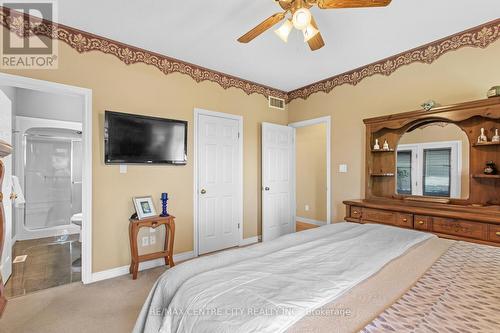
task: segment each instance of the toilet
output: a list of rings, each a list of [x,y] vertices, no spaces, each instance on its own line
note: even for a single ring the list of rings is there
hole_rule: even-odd
[[[82,239],[82,235],[81,230],[82,226],[83,214],[81,213],[77,213],[72,216],[70,221],[72,222],[70,223],[77,225],[79,228],[79,241],[81,244]]]

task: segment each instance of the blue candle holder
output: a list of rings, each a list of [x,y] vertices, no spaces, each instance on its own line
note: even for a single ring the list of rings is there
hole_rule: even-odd
[[[164,217],[169,216],[169,215],[167,211],[167,205],[168,197],[168,193],[162,193],[161,197],[162,205],[162,212],[160,216]]]

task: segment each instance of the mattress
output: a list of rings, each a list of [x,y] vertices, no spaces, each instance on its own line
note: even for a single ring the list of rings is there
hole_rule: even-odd
[[[320,309],[338,299],[372,277],[377,275],[396,259],[414,252],[416,248],[437,237],[430,234],[382,225],[339,223],[281,237],[274,241],[196,259],[168,270],[156,283],[146,301],[133,332],[281,332],[291,329],[298,329],[317,315],[311,310]]]

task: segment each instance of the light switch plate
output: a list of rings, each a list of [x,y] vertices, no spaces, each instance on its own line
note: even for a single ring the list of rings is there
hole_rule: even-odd
[[[127,172],[127,165],[120,165],[119,168],[121,174],[126,174]]]
[[[347,173],[348,171],[348,165],[346,164],[340,164],[339,167],[339,172],[342,173]]]
[[[309,205],[305,205],[305,211],[309,211],[310,210],[310,206]]]

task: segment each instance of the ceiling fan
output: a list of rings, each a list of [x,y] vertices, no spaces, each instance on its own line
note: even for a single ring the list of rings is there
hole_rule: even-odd
[[[325,44],[318,27],[309,9],[314,6],[324,9],[351,8],[370,7],[383,7],[389,5],[392,0],[275,0],[282,8],[284,12],[277,13],[268,18],[237,40],[242,43],[248,43],[281,21],[287,19],[275,32],[286,44],[289,35],[293,28],[302,31],[304,37],[304,41],[308,43],[311,50],[314,51],[322,48]],[[292,18],[286,18],[289,13]]]

